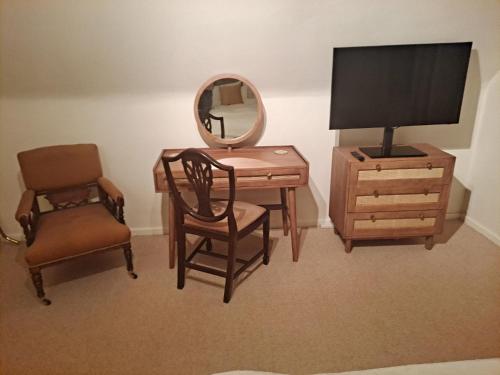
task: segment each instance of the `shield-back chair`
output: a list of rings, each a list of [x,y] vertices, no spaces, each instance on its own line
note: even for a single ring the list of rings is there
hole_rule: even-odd
[[[232,296],[234,280],[253,263],[263,256],[263,262],[266,266],[269,261],[269,212],[265,208],[252,204],[235,200],[235,179],[234,168],[220,163],[204,152],[196,149],[187,149],[174,156],[166,156],[162,158],[170,190],[174,197],[175,215],[175,223],[178,251],[178,275],[177,285],[178,289],[183,289],[185,282],[185,269],[189,268],[226,278],[223,302],[228,303]],[[263,224],[263,248],[247,261],[236,257],[238,241],[256,229]],[[226,259],[227,263],[225,271],[194,262],[193,259],[197,254],[201,254]],[[225,181],[225,187],[229,189],[227,201],[210,197],[215,179],[217,183]],[[197,203],[193,206],[187,203],[181,195],[178,187],[178,183],[184,183],[184,187],[195,192]],[[203,237],[202,240],[186,258],[186,237],[188,233]],[[228,250],[227,255],[216,252],[212,249],[212,239],[228,242]],[[180,162],[185,175],[175,178],[172,171],[171,164]],[[236,271],[235,267],[236,263],[242,264]],[[206,250],[202,249],[205,244]]]

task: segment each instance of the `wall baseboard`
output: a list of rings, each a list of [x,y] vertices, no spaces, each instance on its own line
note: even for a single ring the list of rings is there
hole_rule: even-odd
[[[163,227],[138,227],[132,228],[131,226],[130,230],[131,229],[132,236],[137,236],[158,235],[162,235],[166,234],[164,231]]]
[[[333,223],[330,218],[324,218],[326,219],[322,219],[318,220],[318,226],[323,229],[330,229],[334,227]]]
[[[477,221],[469,216],[465,216],[465,223],[486,237],[497,245],[500,246],[500,235],[495,233],[489,229],[485,227]]]

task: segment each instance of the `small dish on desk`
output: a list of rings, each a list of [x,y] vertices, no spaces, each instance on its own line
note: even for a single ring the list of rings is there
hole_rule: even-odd
[[[288,150],[280,149],[276,149],[278,150],[275,150],[272,152],[278,155],[284,155],[288,154]]]

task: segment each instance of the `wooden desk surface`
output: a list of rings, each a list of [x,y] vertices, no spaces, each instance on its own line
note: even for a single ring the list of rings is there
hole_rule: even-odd
[[[278,188],[295,187],[307,185],[309,166],[307,160],[292,146],[262,146],[238,148],[230,150],[220,148],[207,148],[201,149],[223,164],[234,166],[235,170],[237,188]],[[168,186],[161,158],[164,155],[176,155],[184,149],[165,149],[161,153],[153,169],[156,192],[168,192]],[[180,161],[172,165],[172,171],[175,178],[186,179]],[[222,171],[214,170],[214,178],[225,175]],[[275,153],[276,150],[287,150],[286,154]]]

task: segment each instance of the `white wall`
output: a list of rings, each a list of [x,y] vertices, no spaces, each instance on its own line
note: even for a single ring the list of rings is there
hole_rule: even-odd
[[[474,147],[476,151],[471,159],[470,180],[470,188],[472,193],[466,219],[467,223],[500,245],[500,105],[500,70],[485,88],[483,109],[478,120],[479,127],[474,139]]]
[[[192,109],[194,97],[199,85],[212,75],[224,72],[241,74],[251,80],[260,91],[266,110],[266,129],[259,144],[294,144],[310,162],[310,187],[299,191],[299,221],[304,224],[327,223],[331,148],[335,145],[336,133],[328,130],[332,50],[333,46],[459,41],[473,41],[477,57],[475,82],[467,82],[478,90],[477,118],[491,118],[492,106],[481,105],[487,100],[486,87],[500,67],[500,27],[497,21],[500,7],[497,1],[410,1],[392,0],[308,1],[294,0],[268,1],[216,0],[212,1],[110,0],[49,0],[41,2],[7,0],[0,3],[0,223],[9,233],[20,232],[13,218],[22,187],[15,154],[19,151],[44,145],[93,141],[99,145],[105,171],[126,194],[128,223],[140,233],[162,228],[162,197],[154,193],[151,168],[161,149],[204,145],[196,130]],[[458,156],[456,173],[460,184],[469,187],[469,171],[483,173],[467,161],[482,146],[476,142],[451,151]],[[484,120],[474,123],[474,135],[481,130],[488,140],[490,130]],[[452,211],[460,210],[462,192],[458,192],[454,203],[449,206]],[[480,223],[487,219],[479,212],[474,218]],[[422,140],[433,143],[432,135],[424,135]],[[453,137],[453,130],[448,130],[444,137]],[[273,192],[266,199],[277,197]]]

